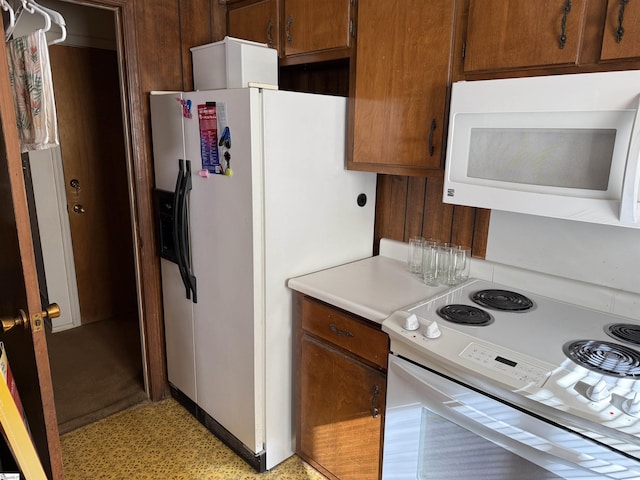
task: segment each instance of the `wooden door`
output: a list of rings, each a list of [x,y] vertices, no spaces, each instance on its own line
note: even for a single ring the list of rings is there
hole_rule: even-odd
[[[129,314],[135,314],[137,308],[131,219],[120,92],[117,55],[115,51],[92,48],[83,48],[55,45],[50,48],[50,53],[57,110],[66,193],[81,316],[83,324]]]
[[[332,478],[343,479],[375,480],[379,478],[381,459],[381,435],[386,394],[386,379],[384,375],[334,348],[307,335],[302,335],[299,379],[300,411],[298,438],[298,453]],[[377,405],[379,412],[374,417],[371,405]]]
[[[439,171],[442,167],[448,85],[450,73],[450,53],[453,36],[454,4],[449,0],[426,2],[422,0],[404,0],[400,2],[382,2],[375,0],[359,0],[358,5],[356,54],[351,68],[350,95],[349,168],[381,173],[423,175]]]
[[[350,43],[350,0],[325,0],[321,2],[305,0],[284,0],[285,7],[283,20],[285,33],[284,40],[285,55],[292,55],[348,47]]]
[[[41,308],[38,284],[20,152],[11,90],[8,74],[5,42],[1,42],[0,51],[0,103],[1,130],[0,139],[0,236],[0,316],[14,316],[21,309],[31,315],[39,313]],[[16,327],[0,336],[0,340],[5,344],[8,357],[22,401],[32,437],[42,464],[49,478],[63,479],[62,461],[48,357],[44,328],[37,331]]]
[[[464,65],[464,72],[494,71],[510,69],[577,64],[581,47],[586,16],[586,0],[546,0],[537,2],[513,0],[471,0],[469,10]]]
[[[279,33],[280,31],[278,9],[276,0],[266,0],[236,7],[232,5],[228,5],[228,35],[234,37],[258,42],[267,44],[270,48],[274,48],[279,51],[280,50]]]
[[[609,0],[608,4],[603,36],[601,55],[601,60],[615,60],[640,57],[640,5],[636,2],[623,2],[619,0]]]

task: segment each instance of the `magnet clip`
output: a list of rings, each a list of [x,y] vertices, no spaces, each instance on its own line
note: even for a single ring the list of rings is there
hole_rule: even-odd
[[[228,150],[231,146],[231,137],[229,127],[225,127],[222,133],[219,141],[218,146],[222,147],[223,146],[227,148]]]
[[[186,101],[180,98],[176,98],[176,99],[182,106],[183,117],[190,119],[192,118],[191,110],[192,102],[191,100],[186,100]]]
[[[207,169],[201,169],[199,172],[199,176],[203,177],[204,178],[208,178],[210,174],[209,170]]]

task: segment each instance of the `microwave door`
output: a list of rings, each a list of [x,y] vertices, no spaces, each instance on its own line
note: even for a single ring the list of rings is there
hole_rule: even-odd
[[[640,160],[640,93],[637,100],[638,102],[636,109],[630,140],[622,188],[620,206],[620,223],[633,224],[639,223],[637,214],[640,177],[640,170],[639,166]]]

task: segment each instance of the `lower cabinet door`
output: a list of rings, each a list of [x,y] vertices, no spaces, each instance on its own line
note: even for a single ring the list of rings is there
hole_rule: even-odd
[[[364,364],[325,343],[303,333],[301,344],[301,355],[299,369],[299,428],[297,434],[298,454],[310,463],[336,478],[344,480],[353,479],[378,479],[380,475],[381,441],[386,390],[386,375]]]

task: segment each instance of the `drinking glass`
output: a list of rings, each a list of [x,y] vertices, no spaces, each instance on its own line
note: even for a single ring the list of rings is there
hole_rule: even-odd
[[[426,240],[423,244],[422,271],[424,283],[430,286],[438,286],[438,272],[437,268],[438,262],[438,243],[433,240]]]
[[[424,238],[416,236],[417,237],[411,237],[409,243],[408,260],[407,262],[410,273],[421,274],[422,270],[422,249]]]
[[[461,283],[468,280],[470,271],[471,248],[466,246],[457,246],[454,250],[454,263],[455,279],[456,283]]]
[[[437,274],[439,283],[446,285],[455,285],[454,253],[455,245],[448,243],[443,243],[438,246],[437,267]]]

